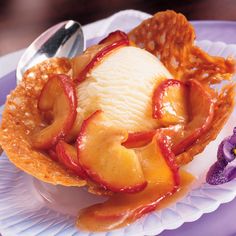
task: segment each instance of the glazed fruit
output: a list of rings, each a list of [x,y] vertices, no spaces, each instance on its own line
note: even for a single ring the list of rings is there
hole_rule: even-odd
[[[115,49],[119,47],[125,46],[129,45],[129,43],[128,39],[121,39],[123,40],[116,41],[110,44],[103,46],[102,47],[92,58],[80,72],[76,72],[77,76],[77,78],[76,78],[78,82],[82,82],[85,78],[88,72],[93,68],[108,54]]]
[[[214,115],[214,103],[211,92],[207,91],[201,83],[195,80],[189,80],[187,85],[189,86],[189,105],[190,109],[189,112],[190,120],[188,124],[184,128],[184,129],[176,134],[175,141],[173,148],[174,153],[177,155],[183,152],[201,136],[205,132],[209,129],[212,120]]]
[[[78,155],[79,163],[93,181],[110,190],[114,192],[127,192],[132,193],[141,191],[146,187],[147,183],[144,177],[142,169],[137,155],[134,150],[128,149],[121,145],[122,142],[126,140],[128,135],[127,131],[110,126],[102,111],[97,111],[86,120],[83,122],[82,127],[77,140],[78,150]]]
[[[82,121],[80,117],[80,113],[79,115],[78,113],[72,127],[69,132],[66,136],[65,139],[67,143],[73,143],[75,142],[77,138],[81,127]]]
[[[119,30],[118,30],[116,31],[115,31],[111,33],[105,38],[98,43],[100,44],[109,43],[113,43],[118,41],[121,40],[127,40],[127,41],[129,40],[127,34]]]
[[[64,137],[70,130],[74,122],[76,117],[76,113],[77,103],[75,89],[72,80],[68,76],[64,75],[51,75],[48,80],[41,92],[38,102],[38,108],[41,113],[49,112],[51,115],[51,120],[50,124],[46,124],[46,127],[34,133],[32,137],[32,144],[35,148],[46,149],[50,148],[56,144],[60,138]]]
[[[153,94],[152,102],[153,106],[153,117],[154,119],[158,119],[163,125],[169,125],[181,123],[186,123],[188,118],[187,103],[187,97],[188,91],[187,86],[183,83],[177,80],[172,79],[170,80],[166,80],[161,83],[155,90]]]
[[[150,144],[143,148],[137,149],[138,155],[140,159],[144,175],[148,182],[148,185],[142,192],[134,194],[124,194],[120,193],[113,196],[104,203],[95,205],[85,209],[79,217],[77,224],[81,229],[88,229],[96,231],[102,231],[106,229],[113,229],[122,226],[139,218],[144,214],[154,210],[162,199],[167,196],[172,194],[176,191],[179,184],[179,178],[177,169],[174,162],[174,155],[171,151],[165,136],[157,133]]]
[[[148,132],[155,129],[159,126],[158,121],[152,118],[152,99],[153,89],[166,78],[170,78],[171,76],[164,66],[156,57],[144,50],[133,46],[124,46],[115,50],[104,58],[102,62],[98,64],[92,69],[83,82],[79,83],[77,91],[78,103],[81,120],[86,119],[90,115],[97,110],[102,110],[113,125],[127,130],[131,134],[139,132]]]
[[[171,150],[169,141],[166,136],[161,133],[157,133],[153,138],[151,143],[144,147],[137,150],[140,161],[144,174],[144,175],[147,180],[149,184],[160,184],[164,183],[168,185],[172,185],[174,186],[179,184],[178,169],[175,163],[175,155]]]
[[[48,154],[52,160],[57,161],[58,161],[58,157],[56,152],[55,147],[53,147],[48,150]]]
[[[59,162],[60,162],[66,167],[82,178],[87,178],[87,176],[85,172],[81,167],[78,161],[77,152],[77,148],[72,145],[66,143],[65,141],[61,140],[60,140],[56,146],[56,152]]]
[[[131,133],[129,133],[128,138],[122,145],[123,145],[128,148],[135,148],[144,146],[151,142],[154,135],[155,135],[156,131],[157,130],[151,130],[151,131]]]
[[[90,62],[100,50],[107,46],[103,44],[100,45],[94,45],[86,49],[86,51],[81,55],[79,55],[71,59],[72,71],[72,78],[76,80],[80,74],[84,69]]]

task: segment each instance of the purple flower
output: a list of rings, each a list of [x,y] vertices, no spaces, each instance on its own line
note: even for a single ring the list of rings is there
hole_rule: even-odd
[[[233,161],[236,157],[236,127],[235,127],[232,135],[224,139],[219,146],[217,154],[217,162],[214,163],[210,168],[207,174],[207,175],[206,179],[207,183],[214,185],[222,184],[230,181],[236,177],[236,167],[232,166],[228,166],[229,163]]]

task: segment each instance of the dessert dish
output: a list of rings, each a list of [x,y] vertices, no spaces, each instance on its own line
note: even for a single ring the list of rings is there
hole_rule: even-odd
[[[234,72],[235,61],[231,58],[212,57],[194,45],[195,34],[193,29],[184,16],[171,11],[157,13],[127,34],[117,31],[110,34],[97,45],[90,47],[81,55],[70,60],[65,58],[54,58],[37,65],[26,72],[22,81],[7,99],[0,132],[0,143],[10,160],[18,167],[33,176],[45,182],[67,186],[88,186],[88,191],[95,194],[110,195],[109,199],[105,203],[92,206],[80,212],[77,224],[82,229],[94,231],[110,230],[130,223],[139,218],[144,214],[159,208],[176,196],[193,180],[190,174],[182,171],[181,167],[190,161],[207,146],[210,141],[214,140],[233,110],[234,102],[234,84],[228,84],[220,91],[216,91],[212,85],[230,80]]]

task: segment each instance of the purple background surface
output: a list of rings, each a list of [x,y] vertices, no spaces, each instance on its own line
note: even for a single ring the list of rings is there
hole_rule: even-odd
[[[236,44],[236,22],[232,21],[193,21],[190,23],[192,23],[194,27],[196,32],[197,40],[203,40],[205,39],[213,41],[222,41],[226,43],[231,44],[231,43]]]
[[[198,220],[194,222],[185,223],[177,229],[173,230],[166,230],[159,235],[162,236],[200,236],[208,236],[212,235],[217,236],[236,236],[236,225],[235,221],[236,217],[236,199],[235,199],[229,203],[223,204],[215,211],[211,213],[205,214]],[[222,41],[228,43],[236,43],[236,22],[230,22],[208,21],[196,21],[192,23],[195,28],[197,36],[197,40],[202,40],[207,39],[213,41]],[[15,70],[7,75],[0,79],[0,105],[4,104],[6,96],[16,85],[15,78]]]

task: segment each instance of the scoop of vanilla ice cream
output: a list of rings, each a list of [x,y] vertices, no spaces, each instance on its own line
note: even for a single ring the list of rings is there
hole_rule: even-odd
[[[173,78],[172,76],[160,61],[150,53],[145,50],[131,46],[126,46],[118,48],[107,55],[88,73],[86,79],[78,85],[77,93],[78,101],[78,116],[81,122],[94,112],[97,110],[102,110],[113,125],[123,128],[130,132],[138,132],[153,129],[159,126],[158,121],[152,118],[152,95],[154,90],[162,80]]]

